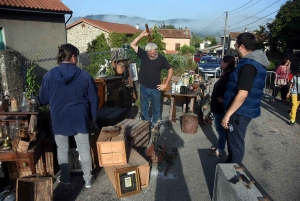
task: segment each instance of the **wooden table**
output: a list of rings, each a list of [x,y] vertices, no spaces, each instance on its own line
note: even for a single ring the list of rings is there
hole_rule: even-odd
[[[27,166],[29,167],[32,173],[32,174],[36,173],[36,168],[35,166],[37,162],[42,156],[43,160],[43,175],[47,175],[46,167],[46,163],[44,146],[42,144],[46,135],[45,134],[38,137],[40,138],[36,140],[36,142],[31,145],[26,153],[18,152],[13,151],[12,148],[8,150],[0,150],[0,161],[6,162],[7,161],[14,161],[18,162],[17,164],[17,168],[20,169]]]
[[[185,102],[183,106],[183,113],[188,112],[188,108],[187,106],[189,102],[190,106],[190,111],[193,112],[194,112],[194,106],[195,98],[202,93],[201,89],[199,89],[195,91],[190,93],[185,94],[181,94],[178,92],[172,93],[170,90],[164,93],[165,96],[170,96],[171,100],[170,107],[169,119],[169,123],[171,126],[172,122],[176,122],[176,101],[175,103],[176,98],[174,97],[184,97],[186,101]]]

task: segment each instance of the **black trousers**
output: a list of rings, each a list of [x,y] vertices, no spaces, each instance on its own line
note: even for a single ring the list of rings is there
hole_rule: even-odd
[[[228,142],[228,157],[226,161],[228,163],[241,163],[243,159],[245,151],[245,141],[244,141],[247,129],[247,127],[251,120],[251,118],[240,115],[235,113],[230,117],[228,125],[228,131],[226,135]]]
[[[272,96],[275,98],[278,94],[279,90],[281,93],[281,100],[286,100],[286,98],[288,91],[288,86],[286,85],[287,86],[275,87],[275,89],[273,91]]]

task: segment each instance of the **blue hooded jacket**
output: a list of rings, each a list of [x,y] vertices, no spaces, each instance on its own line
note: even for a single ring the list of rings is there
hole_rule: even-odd
[[[256,76],[252,84],[252,88],[242,105],[237,109],[235,113],[251,118],[255,118],[261,115],[260,104],[261,98],[263,94],[263,89],[265,85],[266,71],[266,67],[270,64],[265,54],[260,50],[256,50],[245,56],[244,58],[240,59],[239,65],[235,68],[234,72],[230,76],[229,81],[226,87],[226,90],[224,94],[224,99],[222,103],[226,110],[229,108],[238,92],[237,85],[238,83],[239,71],[243,66],[248,64],[254,66],[256,69]]]
[[[59,66],[52,69],[44,75],[41,87],[39,93],[39,101],[41,105],[49,104],[52,124],[53,133],[68,136],[76,135],[78,133],[88,134],[89,120],[97,120],[98,100],[97,88],[93,78],[85,71],[73,64],[69,63],[61,63]]]

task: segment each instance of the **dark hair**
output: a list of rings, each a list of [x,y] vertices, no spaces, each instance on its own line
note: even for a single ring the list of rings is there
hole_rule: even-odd
[[[58,47],[58,53],[56,58],[57,60],[57,64],[59,64],[63,61],[70,61],[70,60],[74,54],[75,58],[76,57],[79,55],[79,51],[78,48],[70,44],[64,44]]]
[[[237,36],[237,38],[236,43],[238,44],[238,48],[242,43],[246,49],[252,51],[254,51],[256,48],[257,42],[255,36],[251,33],[245,32],[247,33],[243,33]]]
[[[223,62],[228,64],[229,65],[225,68],[224,72],[233,71],[235,67],[235,59],[234,57],[230,55],[227,55],[223,57]]]
[[[285,65],[287,61],[288,59],[289,61],[289,57],[285,57],[281,63],[279,64],[281,65]]]

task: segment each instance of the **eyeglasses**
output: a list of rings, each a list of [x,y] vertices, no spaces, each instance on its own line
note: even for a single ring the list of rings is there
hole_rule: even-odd
[[[152,52],[149,52],[148,50],[147,54],[150,55],[156,55],[157,52],[156,51]]]

